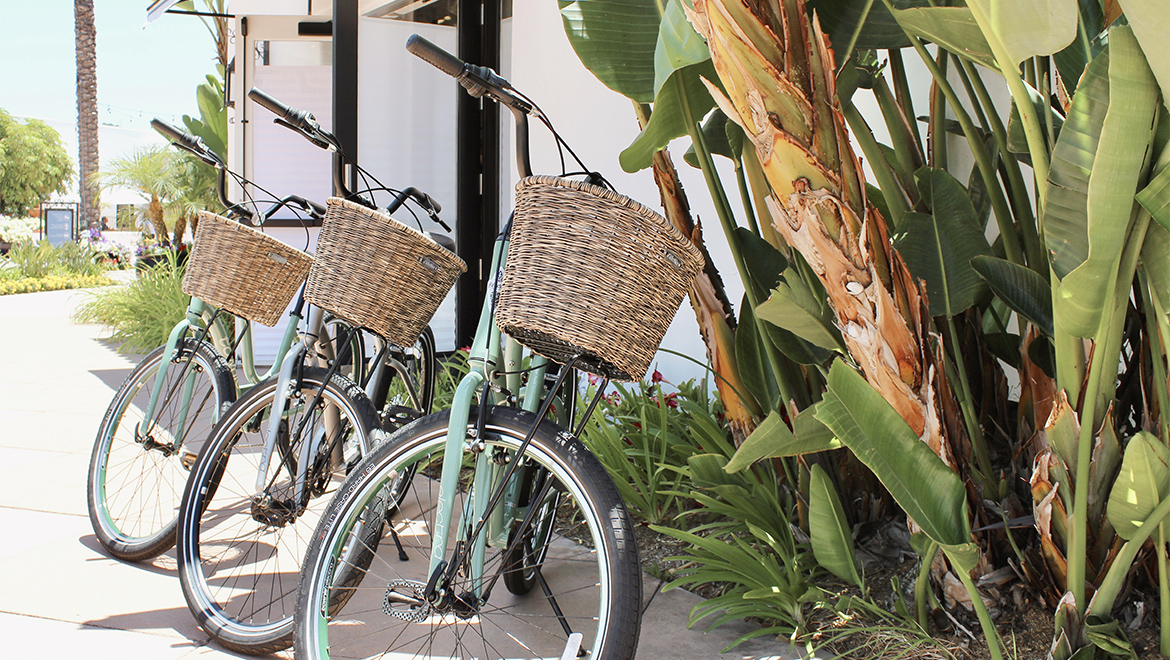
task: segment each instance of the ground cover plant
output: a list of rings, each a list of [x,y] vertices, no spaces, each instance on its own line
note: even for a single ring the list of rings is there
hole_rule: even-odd
[[[68,243],[55,247],[44,241],[38,243],[23,241],[15,244],[0,260],[0,295],[103,286],[113,283],[105,274],[110,268],[99,253],[95,252],[88,244]]]
[[[847,586],[873,588],[858,572],[855,553],[867,527],[904,519],[913,533],[906,544],[919,562],[908,601],[892,597],[880,609],[924,635],[940,635],[944,622],[971,607],[983,654],[997,659],[1020,649],[997,623],[1012,606],[1045,610],[1051,634],[1041,650],[1057,660],[1154,653],[1148,631],[1161,631],[1161,653],[1170,655],[1170,580],[1165,519],[1170,512],[1170,427],[1166,353],[1170,340],[1170,122],[1165,101],[1170,65],[1159,45],[1170,18],[1145,1],[969,0],[964,5],[906,0],[710,0],[655,2],[561,1],[567,35],[584,64],[610,87],[632,99],[643,132],[620,157],[625,170],[653,169],[667,217],[688,236],[698,237],[666,148],[679,135],[691,138],[686,162],[701,168],[746,292],[737,315],[710,264],[691,294],[736,452],[721,470],[726,475],[774,469],[780,493],[772,518],[791,522],[807,538],[819,568]],[[764,592],[763,581],[791,597],[800,582],[780,574],[733,577],[746,591],[716,606],[729,616]],[[774,620],[801,640],[817,635],[800,617],[835,600],[810,593]],[[759,534],[749,526],[734,544],[741,552],[784,558],[784,534]],[[935,81],[926,97],[910,94],[908,58],[919,59]],[[692,539],[698,565],[739,564]],[[715,156],[731,159],[737,180],[726,187],[713,165]],[[871,94],[880,114],[861,116],[854,97]],[[868,121],[888,127],[888,144],[878,143]],[[1011,107],[996,107],[992,87],[1009,92]],[[1012,589],[995,586],[1005,570]],[[620,31],[606,16],[625,15]],[[958,150],[976,165],[959,167]]]

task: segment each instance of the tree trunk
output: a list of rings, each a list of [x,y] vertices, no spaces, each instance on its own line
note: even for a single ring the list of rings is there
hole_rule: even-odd
[[[80,219],[83,227],[100,222],[100,205],[99,188],[92,178],[99,168],[96,54],[96,29],[94,17],[94,0],[75,0],[75,17],[76,93],[78,113],[79,151],[79,190],[81,202]]]

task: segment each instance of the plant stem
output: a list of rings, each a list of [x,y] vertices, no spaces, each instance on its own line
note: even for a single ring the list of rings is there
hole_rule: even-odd
[[[931,166],[935,168],[947,169],[946,119],[945,112],[947,94],[943,86],[949,87],[947,80],[947,55],[944,49],[938,48],[931,73],[940,72],[934,78],[935,83],[930,106],[931,145],[930,150]]]
[[[896,227],[909,208],[905,193],[867,123],[849,99],[839,99],[841,109],[851,132],[865,156],[869,161],[870,167],[883,193],[887,207],[893,217],[889,219]]]
[[[1019,113],[1029,147],[1036,184],[1036,191],[1039,213],[1043,213],[1046,197],[1046,186],[1049,168],[1049,154],[1035,108],[1017,66],[1008,55],[1006,47],[1001,43],[990,23],[990,17],[983,12],[980,3],[970,3],[969,8],[990,46],[1001,73],[1004,77]]]
[[[728,242],[738,272],[742,281],[745,285],[745,294],[753,310],[760,304],[750,283],[750,277],[735,235],[736,224],[732,215],[730,203],[716,171],[714,163],[706,144],[700,127],[694,117],[680,79],[675,76],[676,83],[679,87],[680,106],[707,185],[712,197],[716,211]],[[762,347],[775,376],[781,395],[781,405],[786,404],[791,398],[791,387],[784,376],[778,351],[767,338],[766,329],[761,325],[766,322],[756,318],[757,331],[760,337]],[[768,402],[770,408],[776,402]]]
[[[1160,651],[1163,656],[1170,657],[1170,571],[1168,571],[1166,547],[1168,539],[1165,530],[1165,525],[1158,525],[1158,537],[1156,545],[1159,577],[1160,627]]]
[[[1165,323],[1165,314],[1158,299],[1152,295],[1144,267],[1140,267],[1138,273],[1139,282],[1147,324],[1147,335],[1150,347],[1153,376],[1153,385],[1159,408],[1159,424],[1163,443],[1170,447],[1170,397],[1167,390],[1167,373],[1165,361],[1167,354],[1167,335],[1162,333],[1162,327]]]
[[[979,139],[970,117],[947,80],[944,72],[937,66],[920,40],[906,31],[907,37],[933,77],[940,91],[944,94],[964,132],[981,175],[992,198],[993,209],[1002,239],[1007,259],[1018,264],[1025,264],[1018,241],[1011,215],[1001,189],[997,183],[994,165]],[[882,0],[890,10],[894,9],[892,0]]]
[[[960,579],[966,588],[972,599],[972,603],[974,607],[981,624],[992,660],[1003,660],[1002,645],[998,632],[994,625],[978,591],[968,571],[957,570]]]
[[[1138,553],[1144,545],[1170,513],[1170,496],[1167,496],[1157,505],[1146,520],[1137,530],[1116,555],[1095,596],[1087,613],[1089,615],[1105,616],[1111,611],[1129,572],[1130,568]]]
[[[927,554],[922,557],[922,563],[915,584],[915,601],[917,621],[924,633],[929,633],[930,627],[928,599],[930,569],[938,549],[938,544],[930,539]]]
[[[899,106],[903,108],[917,145],[922,145],[922,141],[918,126],[904,65],[900,49],[892,49],[888,52],[894,83],[895,98]]]
[[[986,485],[991,485],[994,473],[988,451],[977,420],[964,360],[955,325],[952,317],[948,316],[946,320],[948,332],[950,336],[951,351],[957,373],[957,381],[959,385],[959,401],[964,420],[980,471],[983,476]]]
[[[757,236],[761,235],[760,229],[754,211],[753,213],[752,202],[745,175],[742,159],[737,159],[735,166],[735,171],[742,203],[744,208],[744,212],[750,228]]]

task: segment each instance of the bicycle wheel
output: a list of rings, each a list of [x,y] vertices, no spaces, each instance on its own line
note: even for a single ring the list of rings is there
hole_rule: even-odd
[[[302,376],[294,380],[285,414],[277,425],[262,491],[256,487],[277,384],[276,379],[265,380],[242,397],[216,427],[195,464],[183,498],[178,536],[178,562],[182,588],[189,608],[201,627],[228,649],[249,654],[266,654],[289,647],[292,641],[296,586],[307,539],[348,466],[358,463],[361,443],[375,441],[376,415],[361,389],[338,374],[325,383],[326,370],[306,367]],[[382,522],[364,529],[364,547],[376,547]],[[309,464],[302,494],[297,495],[297,465]],[[307,438],[314,438],[319,449],[310,457],[301,455]],[[322,392],[321,403],[309,409],[318,392]],[[350,558],[355,565],[361,565],[361,558]]]
[[[612,660],[633,658],[640,624],[641,572],[630,522],[615,487],[602,467],[577,439],[550,422],[541,423],[524,455],[521,478],[540,488],[527,503],[541,508],[529,519],[528,529],[513,529],[508,541],[495,540],[486,550],[478,583],[469,563],[460,564],[453,580],[435,591],[433,602],[425,599],[439,482],[432,479],[442,461],[449,412],[417,420],[371,454],[340,488],[311,538],[297,598],[296,657],[306,660],[326,658],[547,658],[578,657],[571,648],[580,633],[582,657]],[[383,542],[367,568],[358,570],[346,564],[370,510],[405,467],[420,465],[408,496],[390,519],[398,543]],[[509,408],[494,408],[485,416],[484,451],[501,462],[518,448],[534,421],[533,414]],[[448,557],[465,536],[472,522],[467,510],[472,479],[460,478]],[[521,581],[542,585],[540,589],[515,588],[499,582],[505,572],[522,572]],[[344,570],[360,580],[341,586],[335,575]],[[343,608],[335,592],[342,589],[351,591]],[[403,562],[395,545],[400,545],[407,558]],[[526,518],[521,507],[516,519]]]
[[[383,373],[373,396],[373,403],[380,412],[384,430],[391,432],[420,417],[430,413],[434,399],[437,362],[434,337],[430,328],[426,326],[412,347],[392,347],[382,365]]]
[[[131,372],[113,398],[100,425],[91,455],[87,485],[88,514],[97,539],[110,554],[124,561],[144,561],[160,555],[175,544],[178,510],[190,466],[182,464],[189,451],[198,451],[226,403],[236,400],[236,383],[226,363],[208,343],[196,344],[194,339],[184,339],[168,364],[153,420],[147,422],[144,418],[164,358],[165,346],[150,352]]]

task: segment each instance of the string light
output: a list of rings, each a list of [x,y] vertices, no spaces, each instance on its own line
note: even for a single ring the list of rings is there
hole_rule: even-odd
[[[105,125],[120,127],[125,127],[130,124],[147,124],[152,119],[157,117],[174,125],[182,125],[182,115],[178,115],[167,113],[152,112],[148,110],[99,102],[100,116],[100,122]]]

